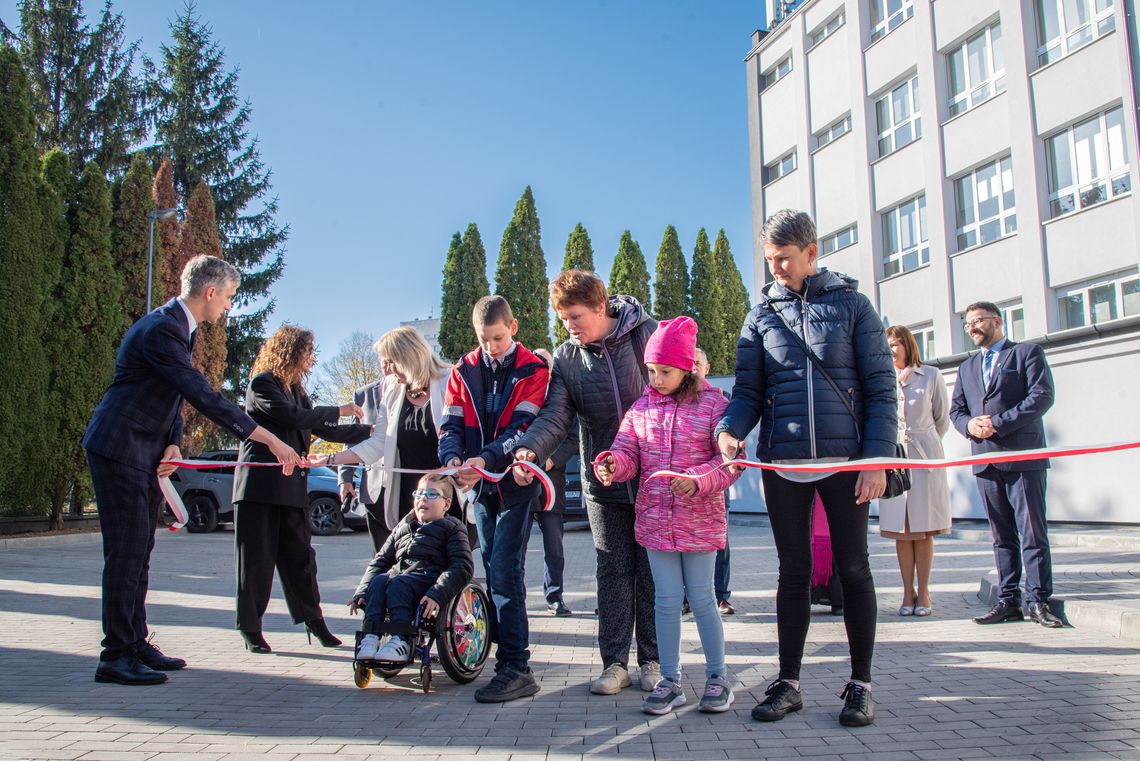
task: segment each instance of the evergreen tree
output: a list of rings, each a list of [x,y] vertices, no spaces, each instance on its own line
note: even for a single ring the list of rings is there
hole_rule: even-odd
[[[713,258],[716,264],[716,270],[721,280],[721,328],[716,338],[720,345],[718,353],[722,362],[720,366],[714,365],[711,372],[717,375],[730,375],[735,372],[736,356],[736,349],[741,330],[751,306],[749,296],[733,256],[724,229],[718,232],[713,251]]]
[[[86,472],[85,458],[79,443],[89,418],[110,383],[113,373],[117,346],[123,333],[126,321],[122,303],[122,285],[111,252],[111,230],[112,214],[110,190],[101,170],[93,160],[87,164],[78,184],[69,240],[58,287],[56,317],[48,340],[54,358],[49,394],[56,411],[54,415],[52,479],[50,494],[52,514],[59,526],[66,499]]]
[[[541,244],[541,231],[532,191],[528,184],[516,205],[514,215],[503,234],[495,279],[496,293],[507,299],[519,324],[517,340],[529,348],[550,348],[546,263]]]
[[[182,233],[181,252],[186,262],[199,255],[223,257],[210,187],[201,179],[190,197]],[[193,353],[193,362],[214,388],[221,388],[226,367],[227,340],[227,319],[225,315],[213,323],[199,324]],[[184,405],[184,433],[182,447],[187,454],[193,455],[226,439],[210,421],[190,405]]]
[[[442,290],[438,339],[442,356],[456,361],[464,352],[470,332],[469,323],[470,311],[464,312],[461,275],[464,264],[462,257],[462,238],[459,232],[455,232],[448,249],[443,270]]]
[[[225,69],[224,52],[214,39],[212,31],[197,14],[193,2],[188,2],[183,12],[171,23],[172,45],[162,45],[160,67],[150,93],[156,137],[155,153],[172,159],[175,189],[185,199],[202,179],[209,184],[213,192],[219,236],[229,260],[243,275],[234,303],[244,314],[230,317],[228,324],[226,382],[233,393],[244,388],[250,366],[260,347],[265,323],[273,307],[272,298],[261,304],[284,271],[284,248],[289,229],[277,223],[278,200],[271,195],[271,173],[261,160],[258,139],[249,135],[250,101],[239,98],[237,69]]]
[[[610,294],[623,294],[636,298],[648,313],[653,313],[650,297],[649,275],[645,260],[638,243],[632,239],[630,231],[626,230],[622,234],[619,244],[619,248],[612,265],[609,287]]]
[[[175,217],[157,221],[156,228],[154,279],[152,301],[148,308],[154,308],[180,294],[181,288],[181,273],[188,258],[184,256],[181,249],[182,225]],[[173,183],[173,163],[167,159],[162,161],[154,179],[152,194],[155,207],[163,209],[178,208],[179,199]]]
[[[491,294],[486,274],[487,264],[485,249],[477,225],[473,222],[468,225],[463,235],[461,246],[462,267],[459,272],[460,309],[462,314],[462,330],[458,333],[459,339],[456,343],[458,350],[456,360],[474,346],[471,318],[474,305],[481,297]]]
[[[0,274],[0,433],[0,508],[10,514],[41,514],[47,509],[47,460],[53,452],[47,433],[49,361],[45,347],[52,304],[49,299],[53,284],[52,252],[58,228],[49,215],[49,201],[54,195],[41,180],[27,77],[16,50],[0,44]],[[54,210],[58,214],[59,200],[54,200]]]
[[[584,226],[579,221],[571,232],[567,241],[562,270],[579,269],[594,271],[593,252],[591,240]],[[557,318],[554,322],[554,337],[556,346],[568,340],[569,334],[561,322]]]
[[[145,156],[142,152],[135,154],[118,190],[112,225],[112,249],[116,267],[123,281],[123,306],[129,324],[147,314],[146,298],[148,268],[149,214],[156,208],[152,193],[154,175]],[[152,279],[161,297],[164,279],[161,247],[156,239],[155,246]]]
[[[656,262],[654,291],[656,295],[656,316],[660,319],[671,319],[678,316],[690,314],[689,276],[688,269],[675,228],[669,224],[665,230]]]
[[[713,374],[720,374],[724,364],[721,354],[722,342],[713,339],[721,333],[723,320],[721,280],[705,228],[701,228],[698,232],[697,239],[692,259],[690,286],[692,315],[698,324],[699,329],[698,340],[708,356]]]
[[[114,12],[108,0],[95,26],[87,24],[81,0],[23,0],[20,4],[19,46],[23,63],[30,74],[37,143],[41,151],[59,146],[69,155],[73,173],[78,176],[88,161],[95,161],[102,171],[116,176],[127,168],[130,150],[146,136],[142,104],[144,85],[133,70],[139,42],[126,43],[123,16]]]

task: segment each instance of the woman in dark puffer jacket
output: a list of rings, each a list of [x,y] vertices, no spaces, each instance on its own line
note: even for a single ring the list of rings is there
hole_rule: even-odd
[[[761,461],[792,464],[841,462],[856,459],[893,456],[897,427],[895,375],[882,321],[867,298],[856,290],[857,281],[815,266],[818,253],[814,223],[805,213],[783,210],[768,219],[760,233],[766,260],[775,282],[767,286],[743,326],[737,349],[736,380],[730,404],[717,430],[720,449],[727,458],[737,456],[749,431],[760,421],[758,456]],[[867,552],[868,502],[882,495],[886,484],[885,470],[858,472],[763,472],[762,483],[779,559],[777,605],[780,675],[767,689],[767,698],[751,712],[754,720],[774,721],[802,707],[798,679],[810,617],[811,515],[816,491],[823,501],[844,598],[844,618],[853,668],[839,722],[852,727],[874,722],[870,669],[875,637],[877,605]],[[805,344],[816,358],[813,362],[805,351]]]

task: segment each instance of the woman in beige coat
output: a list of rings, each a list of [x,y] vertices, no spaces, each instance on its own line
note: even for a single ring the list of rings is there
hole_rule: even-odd
[[[915,469],[910,471],[912,486],[902,497],[880,500],[880,534],[896,540],[896,551],[903,582],[903,601],[899,611],[900,616],[928,616],[934,611],[928,585],[933,563],[935,535],[949,532],[951,524],[948,484],[942,469]],[[949,427],[947,391],[941,375],[935,368],[920,364],[917,344],[912,333],[903,326],[891,326],[886,332],[899,383],[899,426],[909,459],[936,459],[944,457],[942,438]]]

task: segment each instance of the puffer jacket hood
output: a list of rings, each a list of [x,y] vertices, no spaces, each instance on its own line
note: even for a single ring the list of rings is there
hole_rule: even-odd
[[[588,465],[598,453],[610,447],[625,413],[642,394],[646,385],[646,374],[643,361],[645,343],[658,325],[635,298],[615,294],[608,301],[608,315],[617,321],[610,334],[598,342],[582,345],[570,338],[556,349],[550,382],[545,405],[515,447],[533,450],[542,463],[555,452],[573,426],[579,426],[583,487],[592,500],[630,505],[631,510],[636,498],[636,483],[626,483],[601,486]]]
[[[760,431],[757,455],[763,461],[838,457],[861,458],[893,456],[897,430],[897,396],[895,375],[882,321],[867,298],[856,290],[857,280],[823,269],[806,279],[802,296],[774,283],[764,288],[760,302],[748,315],[738,343],[735,386],[729,406],[717,431],[727,430],[742,440],[759,421]],[[791,329],[806,343],[853,406],[858,423],[850,416],[847,406],[806,355]]]

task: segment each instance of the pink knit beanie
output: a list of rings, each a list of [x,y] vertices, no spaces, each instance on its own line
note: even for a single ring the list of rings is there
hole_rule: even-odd
[[[646,362],[672,366],[687,371],[693,370],[695,362],[695,354],[698,326],[694,320],[686,316],[681,316],[673,319],[661,321],[646,343],[644,351],[644,358]]]

